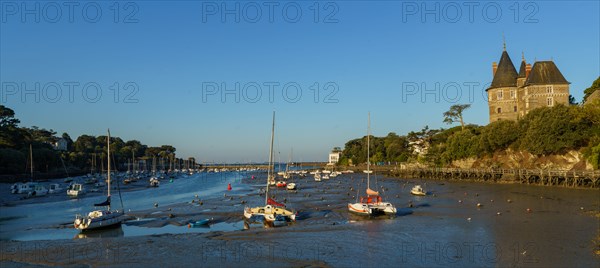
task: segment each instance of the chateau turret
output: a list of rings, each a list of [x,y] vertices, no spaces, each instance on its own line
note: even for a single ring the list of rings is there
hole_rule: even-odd
[[[488,99],[490,122],[501,120],[517,120],[535,108],[553,106],[560,103],[568,106],[569,100],[569,84],[553,61],[537,61],[532,65],[526,62],[523,54],[518,74],[505,48],[498,64],[493,63],[493,79],[490,87],[486,90]]]

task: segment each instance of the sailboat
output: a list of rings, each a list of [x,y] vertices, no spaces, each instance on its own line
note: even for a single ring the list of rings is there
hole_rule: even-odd
[[[289,221],[295,221],[296,217],[295,213],[293,211],[286,209],[285,204],[279,203],[269,196],[269,186],[271,181],[274,180],[275,174],[274,170],[273,155],[274,128],[275,124],[275,112],[273,112],[273,118],[269,159],[265,199],[265,206],[253,207],[254,208],[246,207],[244,210],[244,218],[249,219],[255,216],[262,216],[267,224],[278,225],[281,223]]]
[[[286,166],[286,176],[284,176],[284,178],[289,179],[293,179],[293,173],[296,173],[289,170],[289,166],[293,163],[292,161],[293,151],[293,147],[290,154],[290,159],[287,165]],[[296,183],[292,182],[288,182],[290,183],[287,183],[286,188],[289,190],[295,190],[296,188]]]
[[[367,169],[365,172],[367,175],[367,182],[366,197],[360,197],[360,202],[352,203],[348,203],[348,210],[353,213],[361,215],[369,216],[381,214],[396,214],[397,210],[391,203],[382,201],[382,198],[377,191],[370,189],[370,175],[372,172],[370,169],[370,112],[369,115],[367,137],[367,142],[368,146],[367,151]]]
[[[315,181],[320,182],[321,180],[321,175],[319,171],[318,170],[314,173],[314,177]]]
[[[122,223],[122,216],[124,215],[123,211],[116,210],[112,211],[110,209],[111,196],[110,194],[111,174],[110,141],[110,131],[108,131],[107,143],[108,159],[108,167],[107,180],[108,186],[107,197],[106,201],[98,204],[94,204],[94,206],[106,206],[106,210],[96,210],[89,212],[87,216],[76,215],[76,218],[74,222],[74,226],[75,228],[83,231],[88,230],[118,226]]]
[[[14,194],[25,194],[23,193],[29,194],[34,188],[36,184],[36,183],[33,182],[34,176],[33,160],[32,151],[32,146],[30,143],[30,151],[29,158],[31,162],[29,162],[30,164],[30,169],[31,175],[30,182],[23,183],[19,182],[12,185],[11,188],[11,193]]]
[[[156,160],[153,156],[153,165],[152,176],[149,180],[150,187],[158,187],[160,183],[160,182],[156,174],[157,174],[156,167]]]

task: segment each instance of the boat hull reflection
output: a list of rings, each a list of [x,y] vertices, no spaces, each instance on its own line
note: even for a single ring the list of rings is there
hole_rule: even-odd
[[[73,238],[76,239],[97,238],[113,238],[122,237],[124,236],[124,232],[121,226],[119,224],[119,226],[111,228],[97,229],[91,230],[87,230],[84,232],[79,233]]]

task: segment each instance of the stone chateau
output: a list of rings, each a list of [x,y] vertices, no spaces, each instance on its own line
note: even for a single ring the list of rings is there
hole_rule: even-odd
[[[509,56],[504,45],[504,49],[501,56],[499,63],[492,62],[493,79],[491,85],[486,90],[488,96],[489,114],[490,122],[494,122],[500,120],[517,120],[535,108],[553,106],[559,104],[569,105],[569,84],[553,61],[535,61],[533,66],[525,61],[523,55],[518,74]]]

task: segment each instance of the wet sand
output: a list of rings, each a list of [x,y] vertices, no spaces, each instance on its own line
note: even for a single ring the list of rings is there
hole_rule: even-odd
[[[385,216],[369,219],[349,214],[346,208],[347,203],[356,201],[357,189],[362,193],[366,184],[362,175],[352,174],[317,182],[311,177],[295,179],[299,189],[293,193],[283,189],[272,190],[278,201],[286,200],[289,207],[298,211],[298,221],[288,226],[276,228],[263,228],[262,224],[251,224],[246,231],[241,226],[235,230],[223,232],[208,229],[206,233],[171,234],[125,237],[118,233],[112,237],[64,240],[28,241],[1,241],[0,260],[3,267],[30,265],[153,266],[250,266],[355,267],[359,266],[466,267],[518,266],[523,267],[598,267],[600,256],[594,252],[600,250],[600,203],[598,190],[569,189],[511,184],[480,184],[382,178],[374,187],[400,210],[394,218]],[[186,228],[187,223],[202,219],[212,219],[211,224],[228,223],[241,223],[243,206],[264,205],[264,196],[258,193],[265,180],[245,178],[238,183],[243,186],[205,200],[191,196],[188,202],[163,205],[127,213],[133,219],[124,224],[150,228],[170,226]],[[422,184],[429,195],[419,198],[408,193],[413,184]]]

